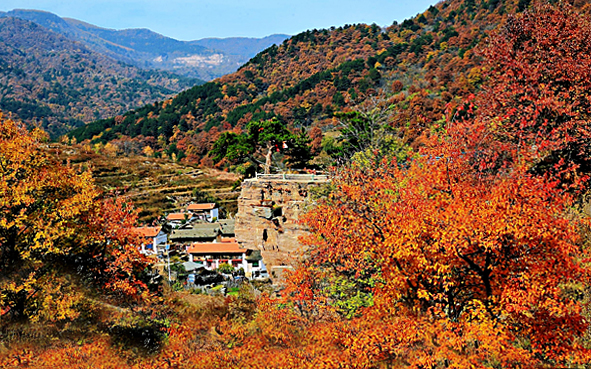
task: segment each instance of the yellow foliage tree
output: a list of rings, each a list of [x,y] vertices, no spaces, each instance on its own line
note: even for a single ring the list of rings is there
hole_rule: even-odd
[[[76,307],[82,302],[82,296],[78,294],[75,279],[89,276],[103,288],[124,293],[141,294],[142,284],[135,279],[136,272],[145,268],[146,264],[141,258],[135,245],[139,245],[139,240],[131,235],[129,230],[135,221],[135,212],[125,203],[101,200],[100,193],[94,185],[90,172],[80,172],[68,165],[63,165],[47,153],[39,143],[47,137],[40,129],[29,132],[20,124],[0,115],[0,223],[0,316],[16,319],[47,320],[51,321],[77,318]],[[122,278],[116,285],[110,278]],[[111,224],[109,220],[117,220],[117,224]],[[72,280],[67,276],[77,276]]]

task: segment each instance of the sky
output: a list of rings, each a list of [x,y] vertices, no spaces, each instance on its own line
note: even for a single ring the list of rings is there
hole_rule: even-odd
[[[357,23],[375,23],[381,26],[389,26],[395,21],[399,22],[424,11],[430,6],[440,1],[429,0],[239,0],[60,0],[0,0],[0,11],[8,11],[14,9],[32,9],[49,11],[61,17],[73,18],[105,28],[121,29],[130,28],[146,28],[172,38],[185,41],[211,37],[261,37],[280,33],[293,35],[308,29],[318,29]]]

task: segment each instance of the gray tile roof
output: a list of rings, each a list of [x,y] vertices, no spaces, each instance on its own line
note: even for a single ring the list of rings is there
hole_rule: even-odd
[[[219,233],[219,227],[210,227],[208,228],[204,228],[182,229],[174,230],[171,234],[169,238],[172,242],[179,242],[195,240],[211,239],[215,239]]]
[[[197,241],[216,238],[220,234],[225,237],[234,236],[234,230],[235,220],[229,220],[225,219],[214,223],[191,223],[180,229],[173,230],[169,238],[173,242],[184,242],[193,240]]]
[[[221,232],[221,234],[225,236],[234,235],[235,233],[234,229],[235,227],[235,220],[221,220],[219,221]]]

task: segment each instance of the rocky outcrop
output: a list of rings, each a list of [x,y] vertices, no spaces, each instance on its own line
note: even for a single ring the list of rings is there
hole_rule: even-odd
[[[327,183],[326,177],[318,176],[296,176],[292,175],[288,177],[276,176],[260,177],[256,179],[248,179],[243,182],[241,194],[238,200],[238,212],[236,216],[235,235],[238,242],[245,248],[260,250],[265,264],[271,273],[280,271],[296,263],[298,255],[303,251],[298,237],[307,234],[307,229],[298,221],[309,206],[314,206],[310,196],[311,189]]]

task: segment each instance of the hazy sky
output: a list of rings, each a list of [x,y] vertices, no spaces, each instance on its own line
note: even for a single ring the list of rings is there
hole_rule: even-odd
[[[424,11],[431,5],[439,2],[432,0],[244,0],[52,0],[0,0],[0,12],[15,9],[35,9],[49,11],[63,17],[75,18],[101,27],[118,29],[129,28],[148,28],[163,35],[182,40],[191,40],[209,37],[229,37],[233,36],[260,37],[276,33],[295,34],[308,29],[329,27],[357,23],[376,23],[382,27],[405,19]]]

